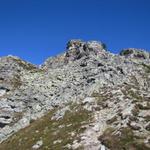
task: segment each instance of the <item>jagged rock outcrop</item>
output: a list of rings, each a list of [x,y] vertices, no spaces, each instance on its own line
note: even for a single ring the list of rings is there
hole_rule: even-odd
[[[72,40],[68,42],[67,46],[67,50],[68,50],[65,55],[65,57],[69,62],[69,60],[73,60],[74,61],[79,59],[83,57],[86,57],[90,55],[91,56],[93,55],[94,56],[107,54],[106,53],[105,47],[106,48],[105,44],[99,42],[99,43],[95,41],[87,42],[83,42],[79,40],[78,41],[76,40]]]
[[[82,58],[88,59],[88,57],[93,57],[100,56],[107,57],[106,46],[104,43],[93,41],[88,42],[84,42],[80,40],[72,40],[68,42],[66,48],[67,49],[65,53],[61,55],[59,55],[53,58],[48,58],[45,62],[44,66],[48,68],[53,68],[62,67],[70,62],[72,62],[78,60]]]
[[[17,149],[67,149],[104,150],[109,149],[113,150],[128,149],[142,149],[146,150],[150,148],[149,124],[150,120],[150,66],[150,53],[143,50],[130,48],[122,50],[118,55],[113,54],[108,51],[104,43],[94,41],[86,42],[79,40],[72,40],[67,43],[66,52],[55,57],[48,58],[40,67],[33,65],[13,56],[4,57],[0,59],[0,142],[1,140],[0,149],[16,149],[15,144],[18,143]]]

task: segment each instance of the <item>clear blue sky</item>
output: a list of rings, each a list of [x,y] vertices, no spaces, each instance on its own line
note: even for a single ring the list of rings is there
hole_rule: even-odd
[[[0,56],[8,55],[9,54],[16,55],[26,60],[36,64],[41,64],[47,57],[55,55],[64,51],[65,50],[66,42],[70,39],[96,40],[105,42],[109,50],[116,53],[120,51],[120,49],[129,47],[142,48],[150,50],[150,0],[0,0]]]

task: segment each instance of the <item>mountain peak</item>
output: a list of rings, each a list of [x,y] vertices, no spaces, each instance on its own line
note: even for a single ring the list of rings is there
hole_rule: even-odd
[[[100,53],[102,53],[106,52],[106,46],[105,44],[101,42],[93,41],[84,42],[80,40],[70,40],[67,44],[67,52],[65,54],[66,57],[69,57],[70,60],[76,60],[81,58],[85,56],[92,55],[100,55]]]
[[[66,52],[62,54],[55,57],[51,57],[47,59],[44,63],[43,67],[50,68],[55,68],[63,66],[71,62],[73,62],[82,59],[86,58],[99,57],[104,57],[106,58],[108,54],[108,51],[106,49],[106,45],[104,43],[96,41],[88,41],[86,42],[79,39],[75,40],[70,40],[67,44],[66,48]]]
[[[139,149],[150,150],[150,138],[149,136],[150,126],[150,64],[149,53],[143,50],[130,48],[122,50],[120,54],[114,55],[107,51],[105,43],[94,41],[85,42],[80,40],[72,40],[67,43],[66,52],[55,57],[48,58],[41,69],[18,58],[10,57],[6,57],[0,58],[0,145],[0,149],[7,150],[15,150],[17,144],[17,149],[68,149],[100,150],[111,149],[109,150],[132,149]]]

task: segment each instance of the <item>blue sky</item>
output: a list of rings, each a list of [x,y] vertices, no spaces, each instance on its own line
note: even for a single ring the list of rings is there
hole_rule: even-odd
[[[137,48],[141,48],[145,49],[150,50],[150,0],[0,0],[0,56],[4,56],[9,54],[16,55],[26,60],[36,64],[41,64],[47,57],[57,55],[65,50],[66,42],[71,39],[95,40],[102,41],[106,44],[109,50],[115,53],[119,52],[123,48],[133,47]]]

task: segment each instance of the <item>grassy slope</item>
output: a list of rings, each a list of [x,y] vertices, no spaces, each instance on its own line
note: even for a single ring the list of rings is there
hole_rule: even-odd
[[[63,119],[57,121],[55,120],[51,120],[51,118],[54,113],[54,111],[49,112],[49,113],[40,119],[36,121],[35,121],[28,127],[19,131],[19,132],[15,134],[9,138],[1,144],[0,145],[0,150],[30,150],[35,143],[40,140],[43,140],[43,146],[39,149],[44,150],[53,150],[68,149],[63,147],[65,146],[65,145],[70,143],[71,144],[75,138],[76,136],[77,138],[78,133],[83,132],[83,130],[81,127],[82,125],[87,123],[89,121],[91,116],[88,111],[84,110],[79,106],[79,107],[75,109],[71,112],[67,111]],[[58,140],[62,141],[59,143],[54,144],[53,142],[57,140]],[[76,133],[75,134],[71,136],[72,132]],[[62,126],[61,128],[59,127]]]
[[[106,146],[110,149],[113,150],[149,150],[149,146],[148,148],[143,142],[141,138],[140,140],[137,136],[135,136],[132,130],[128,127],[124,128],[123,127],[120,131],[120,134],[115,134],[115,129],[111,128],[106,129],[106,130],[103,135],[99,137],[99,140]]]

